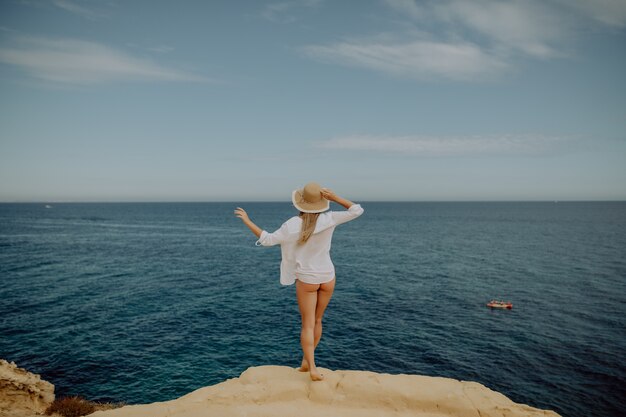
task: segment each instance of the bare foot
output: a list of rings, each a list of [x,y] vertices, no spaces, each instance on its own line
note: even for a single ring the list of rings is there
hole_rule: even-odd
[[[307,372],[309,371],[309,367],[308,362],[304,359],[303,358],[301,366],[298,368],[296,369],[300,372]]]
[[[322,381],[324,378],[323,374],[321,374],[316,370],[310,370],[310,377],[312,381]]]

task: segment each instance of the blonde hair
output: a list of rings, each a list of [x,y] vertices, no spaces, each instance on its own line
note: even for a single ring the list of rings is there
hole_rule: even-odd
[[[306,242],[312,234],[315,228],[318,217],[320,213],[305,213],[301,212],[300,216],[302,219],[302,226],[299,241],[298,239],[298,244],[302,244]]]

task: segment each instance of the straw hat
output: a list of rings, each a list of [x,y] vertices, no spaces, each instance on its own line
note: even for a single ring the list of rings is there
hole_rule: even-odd
[[[306,184],[303,189],[297,189],[292,192],[292,199],[293,205],[302,212],[307,213],[320,213],[329,209],[329,201],[322,197],[321,192],[321,186],[315,182],[311,182]]]

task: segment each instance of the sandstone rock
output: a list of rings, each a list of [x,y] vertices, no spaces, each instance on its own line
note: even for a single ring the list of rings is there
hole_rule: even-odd
[[[28,417],[43,413],[48,406],[54,401],[55,397],[53,384],[41,379],[39,375],[31,373],[24,369],[20,368],[13,362],[8,362],[4,359],[0,359],[0,417]]]
[[[447,378],[415,375],[393,375],[362,371],[333,371],[317,367],[325,376],[324,381],[312,382],[307,373],[301,373],[292,368],[281,366],[261,366],[250,368],[237,377],[213,386],[201,388],[175,400],[142,405],[132,405],[108,411],[98,411],[89,417],[242,417],[246,416],[265,417],[318,417],[322,416],[365,417],[415,416],[424,417],[457,416],[465,417],[558,417],[558,413],[515,403],[505,396],[478,383]]]

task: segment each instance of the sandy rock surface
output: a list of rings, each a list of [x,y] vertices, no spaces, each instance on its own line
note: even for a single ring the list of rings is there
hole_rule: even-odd
[[[478,383],[438,377],[380,374],[363,371],[333,371],[318,367],[325,376],[325,381],[311,383],[308,373],[301,373],[292,368],[280,366],[260,366],[249,368],[240,376],[212,386],[201,388],[175,400],[142,405],[132,405],[112,410],[95,412],[92,417],[205,417],[213,416],[298,417],[321,416],[367,417],[408,416],[437,417],[442,416],[477,417],[519,417],[560,416],[552,411],[542,410],[513,402],[505,396]]]
[[[24,369],[18,367],[15,363],[0,359],[0,417],[29,417],[43,413],[48,406],[53,402],[55,397],[54,390],[54,385],[41,379],[39,375],[31,373]]]

